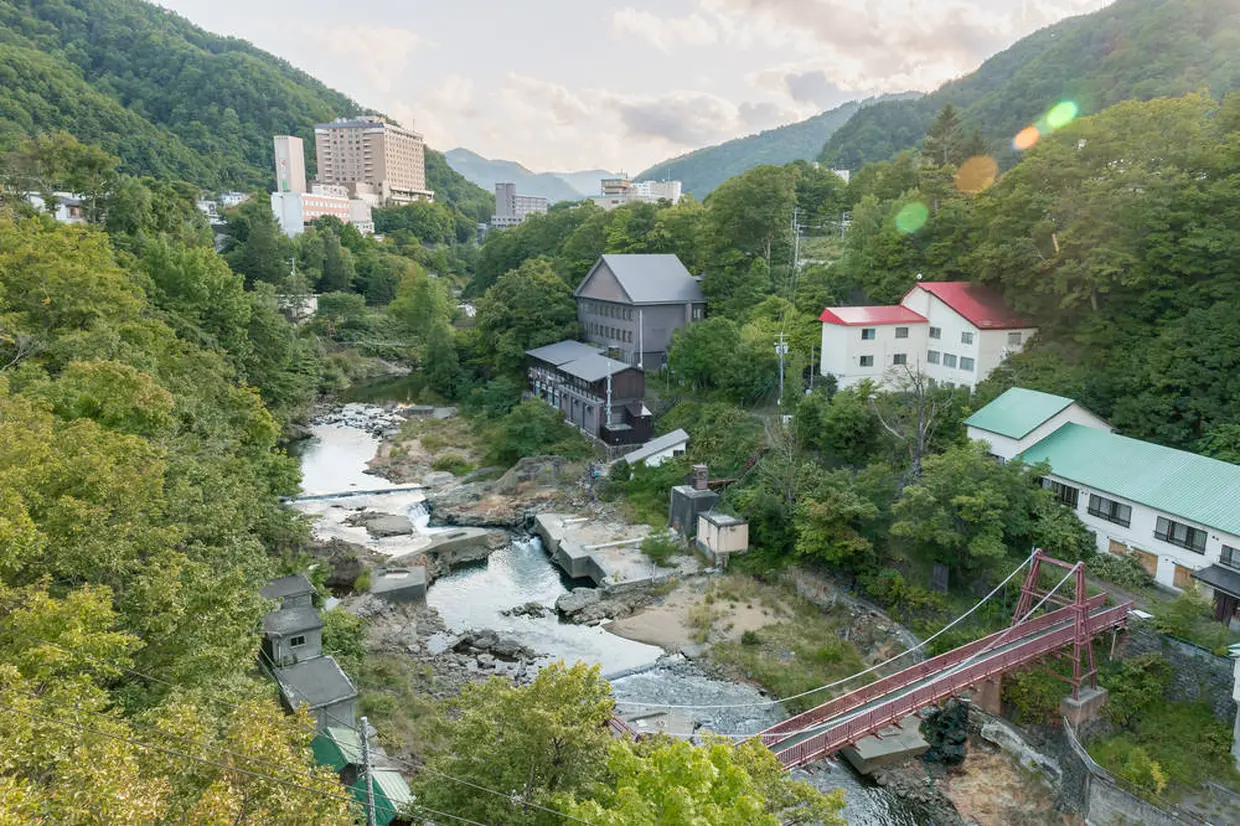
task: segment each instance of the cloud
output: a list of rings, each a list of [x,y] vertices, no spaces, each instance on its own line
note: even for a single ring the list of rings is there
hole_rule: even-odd
[[[377,88],[386,93],[395,89],[397,81],[416,53],[435,44],[412,30],[400,27],[353,24],[326,27],[318,24],[303,23],[297,25],[297,30],[309,41],[329,55],[349,61],[352,67],[360,72]]]
[[[612,32],[619,37],[634,36],[647,42],[665,53],[670,53],[680,46],[710,46],[717,42],[719,33],[714,25],[696,12],[681,18],[664,18],[652,13],[627,7],[614,11],[612,18]]]
[[[696,92],[674,92],[656,97],[630,97],[609,94],[608,103],[614,106],[629,134],[635,137],[655,137],[683,146],[695,146],[715,141],[734,132],[739,120],[738,108],[729,101],[711,94]]]
[[[428,99],[431,106],[437,110],[473,118],[480,112],[474,105],[475,87],[473,79],[459,74],[450,74],[438,80]]]

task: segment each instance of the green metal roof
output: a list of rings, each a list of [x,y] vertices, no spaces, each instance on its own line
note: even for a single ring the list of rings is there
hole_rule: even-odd
[[[360,739],[356,731],[342,727],[327,727],[313,738],[311,744],[312,752],[317,762],[331,768],[338,773],[351,764],[360,765],[362,761]]]
[[[379,826],[385,826],[414,799],[407,783],[398,771],[391,769],[373,769],[372,774],[376,821]],[[364,777],[359,776],[351,787],[355,799],[365,807],[367,800]]]
[[[1203,456],[1125,437],[1069,422],[1025,451],[1020,457],[1028,465],[1046,461],[1056,476],[1151,507],[1166,514],[1240,537],[1240,466]]]
[[[1073,403],[1072,399],[1022,388],[1011,388],[968,418],[964,424],[989,432],[1015,439],[1022,438]]]

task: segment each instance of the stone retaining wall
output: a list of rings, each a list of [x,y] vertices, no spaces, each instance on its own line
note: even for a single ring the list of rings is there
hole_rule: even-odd
[[[1237,705],[1232,697],[1234,681],[1234,662],[1230,658],[1217,656],[1203,649],[1159,634],[1152,626],[1134,621],[1130,623],[1130,631],[1122,637],[1117,656],[1127,658],[1153,652],[1163,656],[1172,667],[1173,677],[1167,692],[1168,697],[1177,700],[1191,701],[1204,700],[1210,703],[1216,718],[1229,724],[1236,719]]]

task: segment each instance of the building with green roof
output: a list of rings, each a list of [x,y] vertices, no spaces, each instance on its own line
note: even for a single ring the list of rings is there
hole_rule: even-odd
[[[1069,398],[1014,387],[966,420],[969,438],[987,443],[993,456],[1032,465],[1044,463],[1051,468],[1044,481],[1095,535],[1098,551],[1134,557],[1163,586],[1181,590],[1197,581],[1215,598],[1216,619],[1232,622],[1240,605],[1240,465],[1118,435],[1107,423]]]
[[[1004,460],[1010,460],[1066,424],[1073,423],[1108,432],[1112,430],[1109,424],[1073,400],[1065,397],[1022,388],[1011,388],[964,421],[969,439],[988,442],[992,454]]]

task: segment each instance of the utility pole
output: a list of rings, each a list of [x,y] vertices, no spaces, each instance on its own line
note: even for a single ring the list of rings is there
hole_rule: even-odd
[[[792,274],[794,280],[799,264],[799,245],[801,230],[799,223],[799,208],[794,206],[794,212],[792,221],[792,225],[794,234],[794,246]]]
[[[606,378],[607,379],[606,390],[607,394],[606,403],[606,425],[610,431],[612,423],[612,375],[609,364],[609,371]]]
[[[782,408],[782,400],[784,393],[785,367],[785,356],[788,352],[788,346],[785,340],[785,333],[779,333],[779,339],[776,343],[775,349],[779,359],[780,384],[778,405]]]
[[[811,360],[809,380],[809,389],[812,394],[815,371],[815,346],[811,343]]]
[[[368,732],[368,719],[364,715],[360,721],[360,732],[362,760],[366,791],[366,810],[367,826],[376,826],[375,803],[373,784],[373,777]]]

